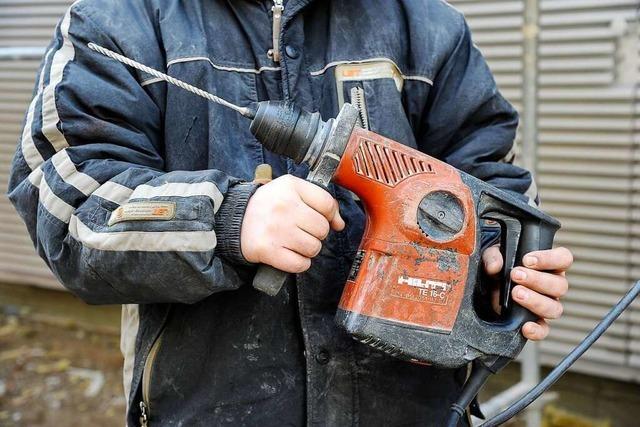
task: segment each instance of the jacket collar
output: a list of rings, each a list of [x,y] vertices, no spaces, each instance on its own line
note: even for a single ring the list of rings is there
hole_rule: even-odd
[[[286,24],[306,7],[310,4],[317,0],[285,0],[285,7],[283,17],[283,29]]]

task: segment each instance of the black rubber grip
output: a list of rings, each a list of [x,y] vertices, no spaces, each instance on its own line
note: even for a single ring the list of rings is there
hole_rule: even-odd
[[[553,224],[548,224],[543,221],[532,221],[523,223],[522,233],[520,239],[518,254],[518,260],[517,265],[522,265],[521,259],[527,254],[534,251],[552,249],[554,237],[557,227]],[[516,303],[511,306],[508,316],[510,323],[521,326],[528,321],[536,321],[538,317],[527,309]]]
[[[289,273],[280,270],[268,265],[264,264],[259,266],[258,270],[253,281],[253,287],[271,296],[277,295],[280,290],[288,279]]]

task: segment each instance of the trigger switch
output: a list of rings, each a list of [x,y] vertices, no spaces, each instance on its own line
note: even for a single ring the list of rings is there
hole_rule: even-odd
[[[465,213],[462,204],[458,198],[451,193],[444,191],[436,191],[428,194],[423,198],[418,207],[417,218],[418,224],[422,232],[431,239],[440,242],[452,240],[463,228],[465,221]]]

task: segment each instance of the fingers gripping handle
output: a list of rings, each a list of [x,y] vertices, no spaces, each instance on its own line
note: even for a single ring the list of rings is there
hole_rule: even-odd
[[[271,296],[275,296],[280,290],[288,278],[288,273],[285,272],[265,264],[259,266],[253,281],[254,288],[263,292]],[[255,173],[254,182],[265,184],[272,180],[272,170],[270,165],[266,164],[261,164],[256,168]]]
[[[253,287],[258,290],[263,292],[270,296],[274,296],[278,294],[280,290],[287,280],[290,274],[265,264],[259,265],[259,267],[253,281]]]
[[[285,272],[268,265],[263,264],[259,266],[258,270],[253,281],[253,287],[271,296],[277,295],[286,282],[289,277],[290,273]],[[314,173],[310,173],[309,177],[306,180],[319,186],[325,190],[328,188],[321,184],[323,181],[317,179]]]
[[[290,273],[285,272],[268,265],[263,264],[259,266],[258,270],[253,281],[253,287],[271,296],[277,295],[286,282],[289,277]],[[326,190],[328,189],[316,181],[312,175],[306,179]]]
[[[342,155],[358,118],[358,110],[349,104],[344,105],[335,120],[322,121],[319,113],[308,113],[292,104],[285,102],[264,101],[259,103],[250,130],[268,150],[299,163],[304,162],[311,167],[307,180],[326,190],[339,164]],[[260,266],[254,280],[254,287],[270,295],[276,295],[287,280],[288,274],[271,267]]]
[[[500,283],[501,283],[500,295],[501,319],[492,325],[499,330],[506,331],[519,331],[526,321],[536,321],[538,317],[514,301],[511,296],[512,287],[511,274],[514,267],[522,266],[524,256],[530,252],[552,248],[555,235],[561,224],[556,220],[543,212],[505,193],[494,190],[485,192],[481,198],[479,210],[479,217],[495,221],[501,225],[501,236],[500,249],[504,262]]]
[[[268,265],[263,264],[259,266],[258,270],[253,281],[253,287],[271,296],[277,295],[286,282],[289,277],[290,273],[285,272]],[[307,181],[317,185],[325,190],[329,190],[323,184],[324,182],[328,182],[328,180],[325,176],[321,176],[313,170],[307,178]]]
[[[541,250],[552,249],[555,234],[558,229],[558,224],[548,222],[543,219],[536,218],[531,220],[523,222],[516,258],[516,266],[520,266],[525,255],[531,252]],[[517,303],[508,306],[506,315],[509,323],[520,327],[528,321],[536,321],[538,317]],[[506,298],[510,298],[511,285],[508,290],[505,290],[507,294]]]

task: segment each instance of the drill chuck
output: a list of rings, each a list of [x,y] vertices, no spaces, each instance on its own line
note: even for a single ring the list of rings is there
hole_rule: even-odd
[[[250,126],[250,130],[256,138],[267,150],[290,159],[298,163],[306,163],[310,169],[307,180],[324,188],[328,186],[338,166],[358,117],[358,110],[346,103],[336,119],[322,120],[320,114],[307,112],[290,103],[279,101],[264,101],[253,105],[249,111],[253,120]],[[258,269],[253,282],[255,288],[272,296],[277,294],[287,279],[287,274],[272,267],[264,265]]]
[[[301,163],[305,158],[319,129],[324,126],[319,113],[311,113],[304,111],[292,103],[280,101],[265,101],[257,104],[257,109],[250,127],[252,133],[264,146],[267,150],[291,159],[297,163]]]

